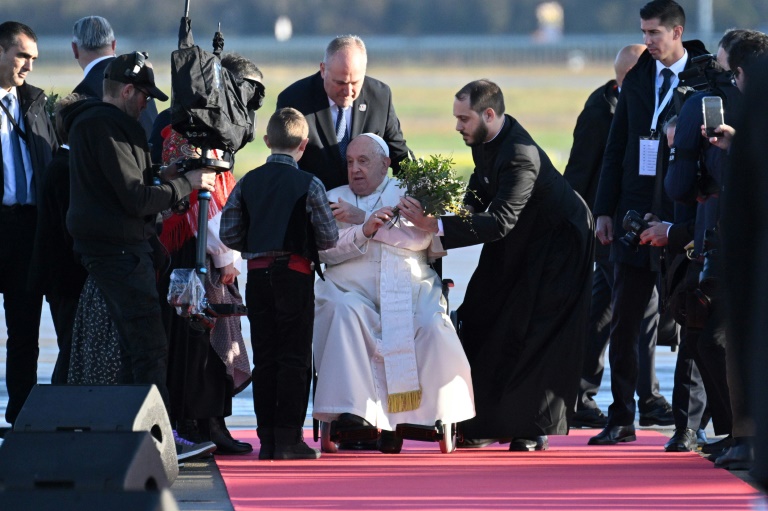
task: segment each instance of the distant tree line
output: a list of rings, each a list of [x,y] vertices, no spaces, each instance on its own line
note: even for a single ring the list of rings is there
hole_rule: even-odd
[[[273,33],[275,20],[280,16],[290,17],[294,35],[333,35],[345,33],[410,36],[456,34],[530,34],[538,27],[535,9],[543,0],[229,0],[191,0],[191,17],[195,26],[209,31],[218,20],[229,35],[269,35]],[[109,18],[118,34],[147,37],[158,36],[166,37],[175,35],[184,7],[184,0],[0,0],[0,17],[3,21],[12,19],[28,23],[40,35],[62,35],[70,33],[73,22],[82,16],[96,14]],[[625,33],[639,30],[639,10],[645,0],[559,0],[564,12],[564,33],[571,34]],[[768,3],[764,0],[730,0],[726,2],[713,1],[715,31],[720,32],[729,27],[762,28],[768,27]],[[688,30],[697,30],[697,0],[679,0],[688,15]]]

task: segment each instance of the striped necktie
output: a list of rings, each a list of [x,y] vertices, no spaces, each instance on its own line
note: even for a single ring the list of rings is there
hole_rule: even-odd
[[[338,113],[336,123],[336,135],[338,143],[338,146],[342,161],[346,161],[346,152],[349,142],[349,138],[344,110],[342,107],[338,106]]]

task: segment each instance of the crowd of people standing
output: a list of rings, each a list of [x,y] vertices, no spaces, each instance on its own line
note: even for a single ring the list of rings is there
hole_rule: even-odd
[[[409,153],[389,85],[366,75],[368,52],[359,36],[341,36],[330,41],[318,71],[280,92],[263,139],[272,152],[266,164],[250,171],[237,183],[231,173],[183,169],[179,161],[200,156],[154,105],[169,98],[157,86],[149,57],[140,51],[116,56],[115,34],[106,19],[93,15],[75,23],[72,50],[84,71],[84,81],[57,105],[53,124],[45,110],[46,94],[25,81],[37,56],[37,35],[21,22],[0,23],[0,83],[3,190],[0,229],[4,240],[0,261],[16,270],[0,275],[8,328],[6,374],[9,398],[5,419],[12,425],[37,378],[38,332],[43,295],[50,304],[60,350],[52,383],[140,383],[157,385],[175,429],[179,459],[211,453],[243,454],[253,446],[234,439],[226,426],[233,395],[252,383],[261,459],[316,459],[324,452],[367,447],[395,455],[414,426],[430,429],[448,450],[509,443],[509,451],[546,450],[549,435],[567,434],[570,427],[601,428],[588,444],[602,447],[635,441],[636,412],[641,426],[675,425],[666,452],[705,450],[718,468],[752,470],[758,482],[768,483],[764,395],[756,379],[761,355],[763,272],[754,248],[745,246],[741,234],[747,227],[759,247],[762,242],[762,202],[754,191],[762,161],[755,149],[762,125],[742,112],[765,106],[757,88],[766,83],[768,36],[755,30],[727,30],[714,57],[701,42],[685,40],[685,12],[674,0],[651,0],[639,10],[643,42],[619,51],[615,77],[592,93],[574,129],[574,143],[564,176],[505,105],[502,88],[485,78],[463,85],[452,99],[456,127],[475,163],[464,201],[468,216],[428,215],[418,200],[404,193],[397,173]],[[241,305],[239,260],[247,260],[246,297],[254,359],[251,371],[238,318],[220,318],[211,326],[180,318],[166,300],[170,269],[192,266],[197,237],[198,190],[213,192],[208,212],[206,294],[222,303]],[[468,245],[483,245],[454,326],[439,287],[441,256]],[[672,336],[680,343],[671,405],[659,391],[653,360],[657,341]],[[261,71],[249,60],[231,53],[221,62],[236,83],[264,81]],[[320,451],[304,443],[302,428],[312,390],[322,438]],[[613,402],[605,415],[594,402],[608,346]],[[701,105],[714,95],[725,105],[723,121],[707,128]],[[720,440],[707,443],[704,431],[710,419]]]

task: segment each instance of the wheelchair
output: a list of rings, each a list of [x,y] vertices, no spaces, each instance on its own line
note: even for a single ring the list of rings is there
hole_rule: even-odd
[[[373,426],[360,424],[353,427],[340,425],[338,421],[324,422],[313,419],[313,436],[315,441],[320,441],[322,453],[337,453],[339,443],[372,443],[381,441],[382,432]],[[446,423],[438,419],[434,425],[404,424],[397,424],[394,433],[398,447],[390,453],[399,453],[403,439],[427,442],[438,442],[441,453],[448,454],[456,451],[458,428],[456,423]],[[450,289],[455,285],[451,279],[442,279],[442,291],[447,303]],[[450,311],[450,318],[456,328],[456,311]],[[315,370],[313,384],[317,384],[317,374]]]

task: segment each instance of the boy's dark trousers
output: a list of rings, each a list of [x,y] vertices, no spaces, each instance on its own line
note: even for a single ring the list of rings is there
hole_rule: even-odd
[[[246,290],[246,302],[250,324],[254,364],[252,380],[254,407],[259,430],[281,428],[302,429],[308,406],[312,352],[312,340],[314,313],[314,273],[306,274],[287,268],[287,262],[278,261],[268,268],[249,269]]]

